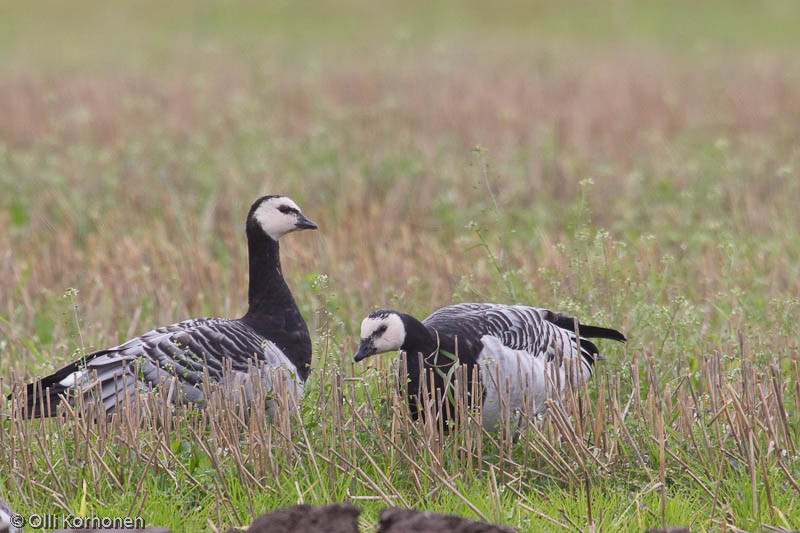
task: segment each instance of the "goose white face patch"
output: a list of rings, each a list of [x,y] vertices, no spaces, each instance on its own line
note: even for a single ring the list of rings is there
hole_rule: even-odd
[[[362,343],[371,339],[372,345],[376,354],[392,351],[399,350],[405,341],[406,333],[404,325],[400,316],[394,313],[389,313],[381,317],[367,317],[362,321],[360,337]]]
[[[264,232],[276,241],[284,235],[297,229],[298,214],[301,212],[298,206],[289,197],[274,197],[262,202],[253,214],[254,219],[258,222]]]

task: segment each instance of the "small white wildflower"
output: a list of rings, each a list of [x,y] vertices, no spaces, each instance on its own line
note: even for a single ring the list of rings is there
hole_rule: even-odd
[[[76,297],[79,293],[79,289],[72,287],[68,287],[64,292],[62,297],[65,299],[72,299]]]
[[[317,291],[319,291],[327,288],[328,284],[329,278],[327,274],[318,274],[314,279],[312,283],[312,288]]]

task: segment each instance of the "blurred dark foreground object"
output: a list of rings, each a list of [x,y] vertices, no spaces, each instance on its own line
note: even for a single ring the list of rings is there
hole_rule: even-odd
[[[359,533],[357,518],[362,511],[350,504],[335,504],[321,507],[312,507],[308,505],[299,505],[270,512],[255,520],[246,533]],[[387,508],[380,513],[378,533],[438,533],[443,532],[466,533],[514,533],[514,529],[502,526],[497,526],[453,516],[401,508]],[[231,530],[227,533],[234,533],[238,530]]]
[[[167,528],[152,528],[150,529],[69,529],[55,530],[54,533],[171,533]]]
[[[266,513],[255,520],[247,530],[230,529],[229,533],[359,533],[358,518],[361,512],[356,506],[346,503],[318,507],[302,504]],[[460,533],[514,533],[514,529],[510,527],[495,525],[451,515],[394,507],[385,509],[380,513],[378,533],[443,533],[447,532]],[[55,533],[170,533],[166,528],[154,528],[145,530],[87,529],[60,530]],[[687,528],[652,529],[647,533],[689,533]],[[4,524],[0,524],[0,533],[5,533]]]
[[[362,511],[350,504],[343,503],[319,507],[314,507],[303,504],[273,511],[265,514],[256,519],[245,532],[249,533],[360,533],[357,519]]]
[[[381,512],[379,518],[379,533],[403,533],[407,532],[426,533],[452,532],[457,533],[514,533],[514,529],[509,527],[494,525],[483,522],[466,519],[460,517],[402,508],[388,508]]]

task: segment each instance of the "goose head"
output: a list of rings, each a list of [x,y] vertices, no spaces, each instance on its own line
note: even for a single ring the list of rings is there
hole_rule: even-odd
[[[394,311],[381,310],[372,313],[363,320],[361,326],[359,348],[353,359],[357,362],[373,355],[402,349],[406,339],[406,329],[403,318],[400,314]]]
[[[265,196],[256,200],[251,207],[247,219],[248,228],[258,228],[273,240],[278,241],[283,235],[295,231],[309,229],[318,229],[317,225],[306,217],[294,201],[286,196]]]

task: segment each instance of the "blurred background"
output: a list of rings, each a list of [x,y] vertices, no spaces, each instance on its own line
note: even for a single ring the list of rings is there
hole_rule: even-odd
[[[76,325],[62,295],[68,287],[78,288],[79,324],[89,347],[113,343],[155,325],[199,314],[234,316],[244,311],[246,282],[243,218],[252,199],[269,192],[291,195],[321,228],[319,234],[291,235],[284,247],[285,269],[302,309],[314,327],[335,324],[337,342],[349,351],[355,324],[374,307],[399,306],[421,315],[460,298],[533,303],[586,314],[636,332],[643,345],[663,338],[668,316],[687,321],[684,334],[702,345],[709,336],[798,315],[798,142],[800,131],[800,10],[794,1],[618,2],[211,2],[66,2],[4,3],[0,8],[0,292],[5,367],[24,373],[41,372],[72,355]],[[768,345],[775,331],[763,330],[760,340]]]

